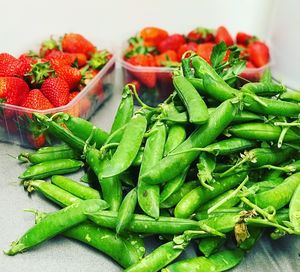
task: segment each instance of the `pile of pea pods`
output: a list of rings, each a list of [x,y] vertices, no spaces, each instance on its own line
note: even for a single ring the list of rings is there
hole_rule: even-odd
[[[129,84],[124,87],[121,100],[110,133],[96,127],[91,122],[63,113],[47,116],[36,113],[33,118],[42,128],[65,144],[40,148],[37,152],[20,154],[19,159],[32,164],[19,176],[28,192],[36,191],[62,207],[60,211],[49,213],[34,211],[36,222],[20,239],[13,243],[6,254],[13,255],[29,249],[59,234],[85,243],[108,255],[127,271],[201,272],[228,270],[239,264],[245,255],[255,244],[265,232],[272,239],[280,239],[284,235],[300,235],[300,166],[299,153],[300,131],[300,93],[287,91],[284,86],[273,82],[269,72],[265,73],[260,82],[244,84],[239,90],[227,84],[205,60],[198,56],[192,56],[183,60],[180,69],[173,74],[174,93],[164,102],[156,107],[150,107],[140,100],[133,85]],[[152,235],[160,237],[162,244],[145,256],[144,237]],[[198,257],[176,260],[190,244],[196,245]],[[84,168],[84,174],[79,182],[62,175],[74,172]],[[142,105],[138,109],[134,109],[134,98]]]

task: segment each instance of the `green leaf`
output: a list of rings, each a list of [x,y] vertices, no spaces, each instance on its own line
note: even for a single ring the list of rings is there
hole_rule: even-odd
[[[212,53],[210,58],[212,65],[214,68],[218,66],[224,59],[225,55],[226,55],[227,47],[224,41],[221,42],[213,47]]]
[[[246,61],[238,61],[238,62],[228,69],[225,72],[222,76],[225,81],[229,80],[233,78],[235,78],[245,69],[246,65]]]

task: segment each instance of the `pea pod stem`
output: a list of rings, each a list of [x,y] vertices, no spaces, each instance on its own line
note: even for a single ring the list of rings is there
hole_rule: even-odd
[[[275,222],[268,220],[268,221],[264,219],[260,218],[246,218],[245,221],[247,224],[252,225],[265,226],[274,227],[279,229],[283,231],[288,233],[289,234],[295,234],[295,232],[291,229],[281,225]]]

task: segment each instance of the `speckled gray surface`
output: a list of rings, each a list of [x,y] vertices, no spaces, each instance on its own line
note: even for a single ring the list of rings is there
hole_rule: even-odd
[[[63,237],[57,237],[25,253],[10,257],[0,253],[0,272],[16,272],[20,271],[25,272],[51,272],[55,271],[64,272],[79,272],[83,271],[96,272],[116,272],[121,270],[119,266],[107,257],[93,249],[74,241],[69,240]],[[45,211],[52,211],[58,208],[37,194],[32,194],[30,198],[19,183],[17,177],[24,169],[24,165],[19,165],[13,157],[19,154],[24,148],[14,145],[4,143],[0,143],[0,247],[1,251],[7,249],[10,243],[24,233],[33,223],[33,215],[22,211],[26,208],[33,208]],[[285,272],[300,271],[300,237],[286,237],[277,241],[271,241],[268,237],[264,237],[246,257],[242,263],[232,271],[239,272],[261,272]],[[95,124],[105,129],[109,129],[120,98],[117,88],[113,96],[97,113],[92,119]],[[148,250],[158,245],[157,241],[150,239],[146,242]],[[193,250],[189,249],[183,256],[190,256],[194,255]],[[81,175],[78,174],[73,177],[77,178]]]

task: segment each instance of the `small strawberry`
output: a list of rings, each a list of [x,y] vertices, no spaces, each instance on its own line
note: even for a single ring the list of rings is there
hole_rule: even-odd
[[[201,43],[203,44],[199,44],[197,50],[197,54],[207,61],[210,65],[211,63],[210,58],[213,48],[216,45],[212,43]]]
[[[84,67],[82,66],[86,65],[87,61],[87,59],[86,55],[85,55],[81,53],[69,53],[70,55],[75,56],[75,63],[77,62],[78,67]]]
[[[144,41],[144,45],[149,46],[157,46],[160,42],[168,37],[168,32],[162,29],[155,27],[146,27],[142,29],[139,34],[143,39]]]
[[[43,41],[40,48],[39,52],[41,57],[45,57],[54,50],[59,50],[59,45],[57,41],[51,37],[50,38],[50,39]]]
[[[179,34],[172,34],[158,44],[157,49],[158,47],[159,52],[163,53],[164,52],[168,50],[172,50],[177,51],[181,45],[182,45],[185,43],[185,39],[183,35]]]
[[[53,68],[55,69],[58,67],[68,65],[68,66],[72,66],[76,60],[77,56],[74,54],[70,54],[55,50],[53,50],[45,57],[50,63]]]
[[[238,32],[236,36],[236,42],[237,44],[248,45],[249,41],[253,39],[254,37],[251,35],[247,34],[243,32]]]
[[[73,90],[77,88],[81,80],[82,76],[80,70],[79,70],[76,68],[68,66],[63,66],[61,67],[57,67],[55,71],[57,76],[63,79],[68,83],[70,90]]]
[[[256,67],[261,67],[267,64],[268,64],[270,56],[269,54],[269,50],[268,46],[264,43],[260,41],[255,41],[251,43],[250,43],[248,47],[249,59]]]
[[[181,60],[183,55],[186,51],[191,51],[189,50],[196,52],[197,52],[197,50],[198,44],[194,42],[191,42],[184,44],[179,48],[177,52],[178,58],[180,60]]]
[[[143,84],[147,87],[149,88],[153,88],[155,86],[156,82],[156,76],[155,72],[140,72],[135,70],[135,71],[130,70],[131,74]],[[128,64],[129,63],[135,66],[145,66],[143,67],[151,66],[155,66],[155,60],[153,56],[151,55],[135,55],[128,60]]]
[[[177,55],[176,51],[170,50],[165,51],[165,52],[155,56],[156,65],[159,66],[168,66],[168,64],[173,62],[177,62]]]
[[[41,87],[41,90],[45,97],[47,97],[50,102],[51,102],[53,106],[57,107],[62,106],[68,103],[69,95],[69,90],[70,90],[67,82],[61,78],[56,78],[52,77],[45,80]]]
[[[208,28],[198,27],[188,33],[187,37],[189,41],[198,43],[209,42],[214,42],[215,36],[214,38],[213,30],[207,29]]]
[[[28,86],[24,80],[16,77],[0,77],[0,99],[4,99],[6,103],[16,105],[20,105],[23,101],[29,91],[29,87]]]
[[[96,47],[89,41],[81,35],[79,34],[74,33],[70,33],[64,35],[61,42],[63,51],[65,52],[72,53],[80,53],[85,54],[88,59],[92,54],[96,52]]]
[[[29,92],[27,96],[21,105],[23,107],[31,109],[40,110],[46,110],[52,108],[53,108],[53,106],[50,102],[43,94],[39,89],[34,89],[30,91]]]
[[[12,76],[23,77],[27,70],[28,71],[30,67],[28,63],[18,59],[7,53],[1,53],[0,56],[0,76],[2,77],[4,76],[8,77]]]
[[[222,41],[224,41],[228,47],[229,46],[230,46],[234,44],[234,42],[231,36],[228,31],[224,26],[220,26],[217,30],[216,34],[215,41],[217,44],[221,42]]]
[[[37,149],[45,145],[46,143],[46,137],[44,133],[41,133],[37,135],[31,134],[33,133],[28,132],[26,136],[28,142],[32,147]]]

